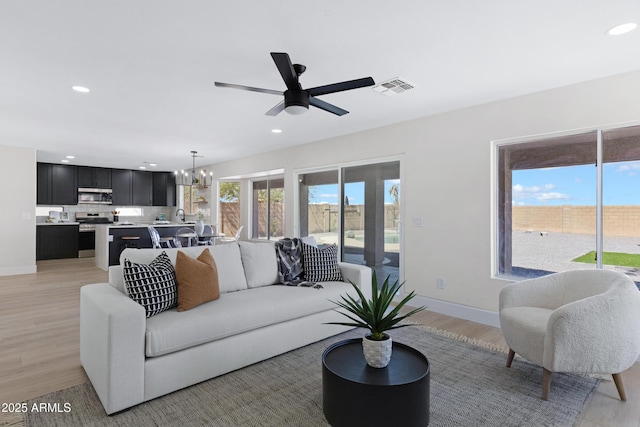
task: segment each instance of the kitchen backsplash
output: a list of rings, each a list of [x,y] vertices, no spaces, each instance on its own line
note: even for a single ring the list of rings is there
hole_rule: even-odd
[[[63,210],[69,213],[69,221],[74,222],[76,212],[83,212],[96,213],[103,212],[109,214],[110,219],[112,219],[111,211],[120,211],[119,220],[121,222],[127,221],[136,223],[139,222],[152,222],[162,214],[164,214],[167,221],[178,221],[176,215],[177,207],[153,207],[149,206],[143,207],[132,207],[130,206],[122,207],[110,205],[94,205],[86,204],[84,205],[67,205],[63,206]],[[131,216],[123,215],[123,211],[133,209],[137,209],[141,210],[141,216]],[[46,222],[47,216],[36,216],[36,222],[41,223]],[[186,215],[187,220],[193,220],[197,218],[197,215]]]

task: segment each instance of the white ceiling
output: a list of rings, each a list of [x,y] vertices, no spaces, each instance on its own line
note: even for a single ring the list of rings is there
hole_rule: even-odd
[[[191,166],[190,150],[199,151],[198,166],[378,127],[455,109],[640,69],[640,30],[613,38],[604,32],[616,24],[640,20],[640,3],[636,0],[482,0],[415,0],[411,1],[345,0],[214,1],[210,0],[3,0],[0,4],[0,145],[36,147],[38,161],[58,162],[66,155],[77,156],[71,163],[135,169],[144,162],[155,162],[158,170],[173,170]],[[284,91],[284,84],[270,56],[269,52],[288,52],[293,62],[308,66],[300,81],[305,88],[369,76],[378,82],[400,76],[419,88],[390,98],[365,88],[320,97],[351,112],[341,118],[312,107],[306,115],[268,117],[263,114],[281,100],[278,96],[214,87],[214,80]],[[71,90],[72,85],[84,85],[92,90],[86,95]],[[282,134],[271,134],[272,128],[281,128]]]

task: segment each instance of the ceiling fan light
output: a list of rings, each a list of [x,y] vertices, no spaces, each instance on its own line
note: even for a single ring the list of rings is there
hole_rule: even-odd
[[[302,90],[292,91],[294,90],[288,90],[284,92],[285,104],[285,111],[292,115],[299,115],[303,114],[307,112],[309,107],[309,96],[308,91]]]
[[[308,105],[307,107],[299,105],[290,105],[285,107],[285,111],[289,114],[294,115],[300,115],[306,113],[308,110]]]

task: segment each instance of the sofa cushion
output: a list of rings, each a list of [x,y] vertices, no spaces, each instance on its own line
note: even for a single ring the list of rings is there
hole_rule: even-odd
[[[305,278],[307,281],[314,282],[337,281],[343,281],[342,276],[338,265],[337,252],[337,247],[334,243],[322,249],[304,243],[302,244],[303,252],[303,259]]]
[[[218,268],[218,272],[220,291],[222,293],[230,292],[240,290],[247,289],[247,283],[242,262],[240,250],[238,243],[233,242],[231,243],[221,244],[210,247],[211,252]]]
[[[146,357],[155,357],[255,329],[336,308],[335,304],[330,301],[339,300],[341,295],[349,294],[357,299],[358,295],[350,284],[342,282],[326,282],[321,289],[275,285],[259,287],[237,292],[222,294],[219,299],[199,306],[191,310],[179,313],[176,309],[171,309],[149,319],[146,325]]]
[[[150,317],[175,306],[176,304],[176,276],[174,268],[167,254],[163,251],[162,253],[152,260],[150,264],[136,263],[132,262],[128,259],[124,260],[123,272],[126,291],[127,295],[145,308],[146,317]]]
[[[167,253],[174,266],[178,250],[182,251],[186,254],[194,258],[198,256],[205,248],[209,249],[217,265],[220,292],[223,293],[247,288],[247,284],[242,263],[239,246],[236,242],[224,244],[206,247],[204,246],[182,248],[178,249],[174,248],[156,249],[142,249],[128,248],[123,251],[120,257],[120,262],[122,266],[124,258],[128,258],[133,262],[148,263],[163,251]]]
[[[220,294],[216,264],[208,249],[204,249],[197,259],[192,258],[181,251],[177,253],[175,270],[177,282],[177,298],[178,304],[177,311],[182,312],[193,308],[208,301],[212,301],[219,298]]]
[[[252,242],[240,241],[239,243],[244,270],[248,287],[251,288],[275,284],[279,283],[278,266],[275,247],[272,242]]]

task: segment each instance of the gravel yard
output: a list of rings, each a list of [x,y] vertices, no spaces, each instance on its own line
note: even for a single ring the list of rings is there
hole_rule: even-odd
[[[595,235],[587,235],[551,233],[516,231],[512,235],[512,263],[515,275],[522,276],[534,277],[551,272],[558,272],[577,269],[586,269],[595,268],[595,265],[570,261],[595,249]],[[640,237],[605,237],[603,250],[607,252],[618,252],[634,254],[640,254]],[[605,268],[623,272],[630,276],[635,282],[640,282],[640,272],[639,268],[610,266],[605,266]]]

